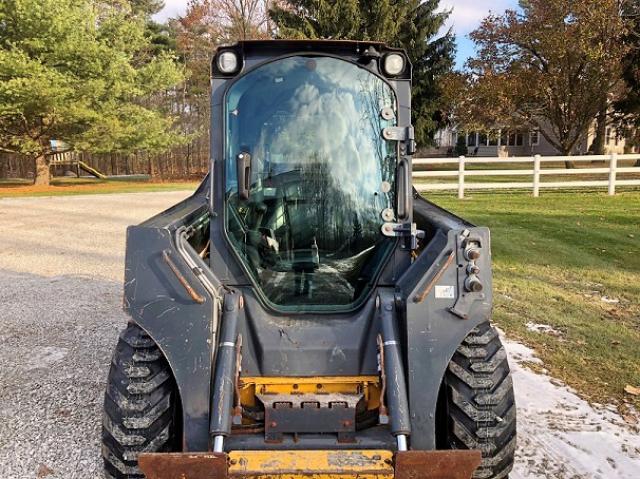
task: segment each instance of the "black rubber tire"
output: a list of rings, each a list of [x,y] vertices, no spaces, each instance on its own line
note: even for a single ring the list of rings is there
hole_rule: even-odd
[[[444,380],[443,401],[445,406],[446,416],[443,421],[446,425],[445,447],[452,449],[478,449],[482,451],[483,461],[473,477],[479,479],[499,479],[506,478],[513,467],[516,444],[516,411],[512,380],[505,350],[496,330],[488,322],[480,325],[471,332],[457,349],[450,363]]]
[[[105,477],[119,479],[135,479],[144,478],[137,466],[137,456],[141,452],[175,451],[178,444],[178,393],[168,363],[152,339],[139,327],[131,323],[121,334],[112,359],[105,396],[102,435],[102,452],[104,461]]]

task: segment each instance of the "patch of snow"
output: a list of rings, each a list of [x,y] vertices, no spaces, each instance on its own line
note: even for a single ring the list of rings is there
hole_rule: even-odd
[[[630,427],[618,414],[613,406],[594,407],[579,397],[575,391],[549,376],[538,374],[525,367],[522,363],[542,363],[533,350],[521,344],[502,338],[509,354],[518,411],[518,448],[514,470],[510,475],[510,479],[613,479],[636,479],[640,477],[640,432]]]
[[[550,325],[533,323],[534,322],[527,322],[525,326],[526,326],[529,331],[552,335],[553,336],[560,336],[562,335],[561,331],[557,330]]]
[[[602,302],[609,304],[616,304],[620,303],[620,300],[615,298],[610,298],[606,296],[602,296],[601,299]]]
[[[543,361],[534,355],[535,353],[529,348],[521,343],[509,341],[504,335],[503,331],[498,329],[503,343],[508,352],[510,368],[514,370],[515,363],[520,363],[524,362],[542,365]]]

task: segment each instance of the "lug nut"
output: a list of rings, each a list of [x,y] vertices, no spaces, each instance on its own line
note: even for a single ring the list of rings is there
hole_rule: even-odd
[[[483,290],[483,286],[479,279],[477,277],[473,276],[469,276],[465,281],[464,283],[465,289],[469,292],[477,293]]]
[[[475,275],[479,274],[480,270],[480,269],[476,264],[472,263],[469,263],[467,267],[467,273],[470,275]]]

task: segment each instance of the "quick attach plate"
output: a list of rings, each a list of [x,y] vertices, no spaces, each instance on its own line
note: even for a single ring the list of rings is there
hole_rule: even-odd
[[[332,393],[328,394],[256,394],[265,406],[265,441],[270,442],[278,442],[282,441],[284,433],[337,433],[339,442],[354,442],[355,438],[356,414],[356,406],[363,396],[362,394],[353,394]]]

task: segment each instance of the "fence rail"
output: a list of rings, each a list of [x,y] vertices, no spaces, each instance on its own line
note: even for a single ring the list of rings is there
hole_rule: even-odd
[[[418,191],[435,191],[458,190],[458,198],[464,198],[465,190],[482,189],[532,189],[534,197],[538,197],[542,188],[555,188],[607,187],[609,195],[615,195],[617,186],[640,186],[640,166],[618,166],[621,161],[634,161],[640,164],[640,154],[630,154],[624,155],[613,154],[609,155],[589,155],[572,157],[558,156],[550,156],[544,157],[537,155],[530,157],[498,158],[494,157],[480,158],[468,158],[463,156],[456,158],[417,158],[413,160],[414,171],[413,175],[415,186]],[[608,179],[596,179],[569,181],[542,181],[543,177],[550,175],[558,176],[571,175],[604,175],[608,175]],[[609,165],[605,167],[573,168],[560,168],[556,166],[545,168],[544,166],[551,163],[565,163],[568,162],[574,163],[585,162],[603,162]],[[531,181],[483,182],[467,182],[466,177],[521,177],[531,177]],[[470,165],[492,165],[501,163],[518,164],[531,164],[532,168],[520,169],[466,169]],[[421,183],[420,179],[445,178],[456,177],[458,182],[445,182]],[[457,165],[457,169],[433,170],[420,170],[416,167],[435,167]],[[620,179],[619,175],[630,174],[638,174],[635,179]]]

